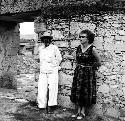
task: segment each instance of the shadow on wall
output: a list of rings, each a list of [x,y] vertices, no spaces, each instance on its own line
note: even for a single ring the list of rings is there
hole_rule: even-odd
[[[14,77],[14,74],[9,72],[10,73],[6,72],[8,73],[3,73],[0,77],[0,87],[3,88],[12,89],[16,89],[17,87],[16,81]]]

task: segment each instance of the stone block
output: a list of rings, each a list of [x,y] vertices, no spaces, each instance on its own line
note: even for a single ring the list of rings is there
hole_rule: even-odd
[[[60,72],[59,75],[59,84],[61,85],[66,84],[70,85],[70,88],[73,80],[73,76],[65,74],[66,73]]]
[[[35,30],[34,28],[35,33],[45,32],[47,29],[46,28],[46,24],[43,22],[40,23],[36,22],[35,21],[34,26]]]
[[[72,69],[72,65],[71,61],[67,60],[61,63],[61,68],[68,69]]]
[[[115,37],[115,41],[125,41],[125,35],[123,36],[116,35]]]
[[[53,43],[59,47],[65,47],[65,48],[69,47],[69,45],[67,41],[59,40],[61,41],[54,41]]]
[[[102,65],[99,69],[99,73],[100,72],[104,74],[104,72],[108,72],[108,68],[106,66]]]
[[[105,115],[112,117],[117,118],[120,116],[120,112],[118,108],[112,107],[107,108],[107,111],[105,113]]]
[[[20,39],[19,33],[15,33],[15,35],[14,33],[12,37],[10,36],[9,35],[10,41],[9,39],[10,43],[8,44],[11,44],[11,47],[19,47]]]
[[[35,80],[35,75],[33,74],[21,74],[17,76],[17,88],[20,94],[21,92],[22,94],[24,99],[31,101],[36,101],[37,97],[36,99],[37,95],[37,87],[36,89],[37,85],[37,82]]]
[[[125,84],[125,75],[122,75],[121,83],[124,84]]]
[[[19,22],[15,27],[14,31],[15,33],[19,33],[20,32],[19,29],[20,27]]]
[[[115,41],[115,51],[118,52],[125,51],[125,45],[123,41]]]
[[[110,25],[115,28],[120,28],[120,24],[116,23]]]
[[[122,88],[123,92],[123,97],[125,97],[125,87]]]
[[[121,108],[120,111],[120,117],[124,117],[125,119],[125,108]]]
[[[109,42],[105,42],[103,50],[104,49],[112,52],[116,49],[115,48],[114,44]]]
[[[10,51],[8,51],[8,55],[11,56],[16,56],[18,54],[19,48],[17,47],[11,47]]]
[[[70,46],[71,48],[75,48],[79,46],[80,44],[80,40],[73,40],[72,42],[71,40]]]
[[[100,86],[99,85],[98,92],[102,92],[103,94],[108,93],[109,93],[110,87],[109,89],[109,85],[104,84]]]
[[[72,22],[70,23],[71,27],[70,25],[70,30],[71,34],[73,34],[74,36],[74,34],[78,35],[82,30],[88,29],[92,31],[94,31],[95,27],[96,27],[95,24],[91,23],[87,23],[77,22]]]
[[[102,28],[104,27],[100,27],[98,28],[97,29],[98,36],[102,36],[101,37],[103,36],[104,38],[106,30],[104,29]]]
[[[105,34],[106,37],[112,37],[116,35],[117,35],[116,31],[113,30],[115,29],[109,28],[112,26],[107,26],[107,28]]]
[[[123,35],[124,36],[125,34],[125,30],[119,30],[118,33],[119,35]]]
[[[75,50],[74,50],[70,48],[66,48],[65,50],[62,50],[62,55],[64,59],[65,61],[65,59],[72,60],[75,58],[76,54]]]
[[[68,96],[58,95],[58,105],[68,108],[75,109],[75,105],[70,101],[70,97]]]
[[[97,105],[93,105],[89,110],[89,114],[92,115],[94,114],[103,115],[103,109],[102,104],[95,104]]]
[[[31,91],[27,93],[25,91],[24,95],[25,93],[25,99],[27,99],[29,101],[36,102],[37,98],[37,89],[34,89],[34,91]]]
[[[61,85],[59,84],[58,94],[60,94],[64,96],[70,96],[71,94],[71,86],[68,84],[63,84]]]
[[[53,36],[53,39],[56,40],[60,40],[64,39],[64,35],[60,32],[62,31],[54,30],[52,30],[52,32],[51,36]]]
[[[96,37],[94,41],[94,46],[98,49],[103,50],[103,44],[102,46],[103,40],[103,38],[101,37]]]
[[[15,89],[17,88],[17,84],[15,78],[15,74],[14,76],[13,72],[6,72],[2,73],[2,74],[0,78],[0,85],[2,88]]]

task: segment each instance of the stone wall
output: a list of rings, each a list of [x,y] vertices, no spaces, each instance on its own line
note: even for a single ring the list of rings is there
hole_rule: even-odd
[[[13,0],[8,0],[4,1],[6,0],[1,0],[0,7],[0,12],[1,14],[12,13],[18,13],[23,12],[34,11],[40,9],[42,6],[42,2],[44,1],[40,0],[31,0],[33,1],[25,0],[15,0],[17,1]]]
[[[1,20],[0,25],[0,87],[12,88],[16,88],[16,82],[17,66],[17,54],[19,46],[19,39],[20,41],[19,32],[19,25],[15,23],[3,22]]]
[[[59,47],[62,53],[63,58],[62,65],[62,70],[59,74],[60,78],[59,83],[59,104],[64,106],[67,107],[72,107],[72,105],[69,99],[70,91],[70,89],[73,77],[73,73],[75,66],[75,62],[74,60],[76,47],[79,45],[79,40],[76,38],[79,36],[77,36],[80,31],[84,29],[89,29],[95,33],[96,35],[95,41],[94,43],[98,51],[101,58],[102,65],[98,71],[97,74],[97,96],[98,98],[96,108],[95,106],[96,113],[108,115],[111,115],[112,117],[116,117],[120,116],[120,109],[124,109],[125,91],[125,86],[124,82],[125,72],[124,65],[125,67],[125,54],[124,56],[125,50],[125,45],[124,41],[125,35],[125,18],[123,14],[120,14],[110,13],[108,14],[102,14],[102,16],[94,15],[88,15],[80,17],[73,18],[71,19],[73,20],[69,21],[63,19],[59,20],[48,20],[48,29],[55,32],[56,31],[60,31],[55,33],[56,37],[58,33],[61,32],[64,38],[61,40],[57,40],[53,43],[55,44]],[[93,20],[96,18],[96,21]]]
[[[52,19],[54,20],[48,19],[47,22],[47,29],[54,37],[54,44],[58,46],[60,50],[63,57],[63,60],[61,65],[62,69],[59,72],[59,85],[58,104],[65,107],[74,108],[74,106],[71,102],[69,98],[71,86],[73,78],[73,75],[75,67],[75,54],[76,48],[80,43],[78,39],[78,34],[81,30],[85,29],[89,29],[94,32],[96,36],[94,44],[96,47],[98,51],[101,58],[101,62],[102,64],[98,71],[97,73],[96,71],[97,77],[97,103],[94,107],[92,111],[92,112],[96,113],[100,115],[105,115],[115,117],[117,118],[124,115],[121,111],[124,112],[125,91],[125,85],[124,81],[125,77],[125,68],[124,70],[125,64],[125,45],[124,41],[125,35],[125,18],[123,14],[115,13],[103,13],[102,16],[95,14],[96,15],[87,14],[80,17],[76,17],[71,19],[72,20],[60,19]],[[29,74],[23,73],[19,75],[18,76],[18,82],[20,82],[19,86],[18,84],[18,89],[19,89],[25,94],[25,98],[29,100],[36,100],[37,92],[37,87],[39,63],[37,62],[33,59],[32,64],[31,63],[27,64],[29,68],[34,63],[34,61],[36,66],[32,67],[36,70]],[[27,57],[23,57],[24,61]]]
[[[56,4],[56,7],[64,5],[64,6],[67,5],[71,5],[71,4],[75,5],[80,3],[83,4],[83,3],[87,6],[94,5],[101,0],[86,0],[82,1],[74,0],[62,0],[64,1],[60,0],[1,0],[0,3],[0,14],[15,13],[19,13],[17,14],[24,12],[33,12],[39,10],[40,12],[41,8],[51,7],[50,8],[53,6],[54,8]],[[45,11],[45,15],[47,13],[49,13]]]

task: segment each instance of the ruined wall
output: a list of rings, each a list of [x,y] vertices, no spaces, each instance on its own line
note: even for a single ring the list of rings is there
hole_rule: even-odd
[[[54,44],[58,46],[60,50],[63,57],[63,60],[61,65],[62,69],[59,73],[59,85],[58,104],[63,106],[65,107],[74,108],[74,105],[71,103],[69,98],[70,92],[75,66],[75,60],[74,60],[76,48],[80,43],[78,39],[78,34],[81,30],[85,29],[89,29],[94,32],[96,36],[94,44],[96,47],[98,51],[101,58],[101,61],[102,65],[99,69],[97,73],[97,103],[94,107],[92,111],[100,115],[109,115],[113,117],[117,117],[122,116],[121,109],[123,113],[125,110],[124,108],[125,94],[125,45],[124,41],[125,35],[125,18],[123,14],[107,13],[109,14],[103,13],[102,16],[96,14],[94,15],[87,14],[80,17],[76,17],[71,19],[72,20],[60,19],[52,19],[54,20],[49,19],[47,22],[47,30],[51,31],[54,38]],[[32,71],[32,73],[28,74],[23,73],[19,75],[18,82],[20,81],[20,85],[17,87],[25,94],[25,98],[29,100],[36,100],[37,92],[38,71]],[[32,61],[37,65],[36,70],[40,68],[39,67],[38,62],[34,61]],[[27,63],[28,67],[31,67],[32,63]],[[40,28],[44,31],[46,29]]]
[[[44,1],[40,0],[31,0],[33,1],[29,0],[1,0],[1,4],[0,5],[1,7],[0,8],[1,14],[11,13],[15,13],[24,12],[37,10],[41,8],[42,6],[42,2]]]
[[[114,14],[108,13],[110,14],[102,14],[102,16],[94,15],[84,15],[81,17],[72,18],[70,22],[64,19],[59,20],[53,19],[55,20],[48,20],[48,29],[54,32],[55,32],[55,36],[58,38],[60,37],[59,33],[63,34],[63,39],[61,40],[57,40],[54,42],[60,49],[62,53],[63,59],[62,63],[61,65],[62,69],[59,74],[60,78],[59,83],[59,93],[58,100],[59,104],[64,106],[67,107],[73,107],[73,106],[69,99],[71,83],[72,83],[73,76],[73,72],[75,67],[75,63],[74,59],[76,47],[79,45],[79,40],[76,38],[79,36],[77,36],[80,31],[84,29],[89,29],[95,33],[96,34],[95,43],[94,43],[98,50],[99,54],[101,58],[102,65],[98,71],[97,74],[97,91],[98,89],[97,98],[98,96],[97,104],[94,109],[95,112],[101,114],[109,115],[113,117],[118,117],[122,114],[120,114],[120,110],[123,109],[124,111],[125,89],[125,82],[124,84],[125,70],[124,68],[125,64],[125,45],[124,41],[125,35],[125,18],[123,14],[118,14],[112,13]]]
[[[27,12],[36,12],[37,14],[38,10],[40,12],[42,8],[42,14],[49,17],[52,15],[64,15],[65,17],[75,15],[79,13],[79,15],[84,13],[86,11],[92,13],[95,11],[97,12],[98,11],[108,9],[119,9],[125,8],[125,1],[123,0],[106,0],[108,1],[100,0],[0,0],[0,14],[9,14]],[[60,9],[59,7],[60,5]],[[65,16],[66,14],[67,16]]]
[[[101,0],[87,0],[81,1],[77,0],[79,1],[75,0],[62,0],[64,1],[60,0],[1,0],[0,3],[0,14],[15,13],[28,12],[32,11],[41,10],[41,8],[44,8],[48,6],[48,7],[57,5],[58,6],[74,4],[75,5],[76,3],[80,4],[78,3],[83,3],[87,5],[87,6],[94,5]]]
[[[11,88],[16,88],[16,82],[17,66],[17,54],[19,46],[19,39],[20,41],[19,34],[19,25],[15,23],[1,22],[0,23],[0,87]]]

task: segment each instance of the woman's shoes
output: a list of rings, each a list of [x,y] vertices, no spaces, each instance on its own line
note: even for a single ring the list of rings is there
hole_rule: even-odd
[[[77,116],[75,115],[70,116],[73,118],[74,118]]]
[[[73,115],[70,117],[75,118],[79,120],[85,117],[85,114],[79,113],[81,114],[77,113],[76,115]]]
[[[76,114],[71,116],[73,118],[77,118],[75,117],[79,116],[79,113]]]
[[[81,114],[77,116],[78,121],[79,120],[84,118],[85,116],[85,114],[82,114],[81,112]]]

